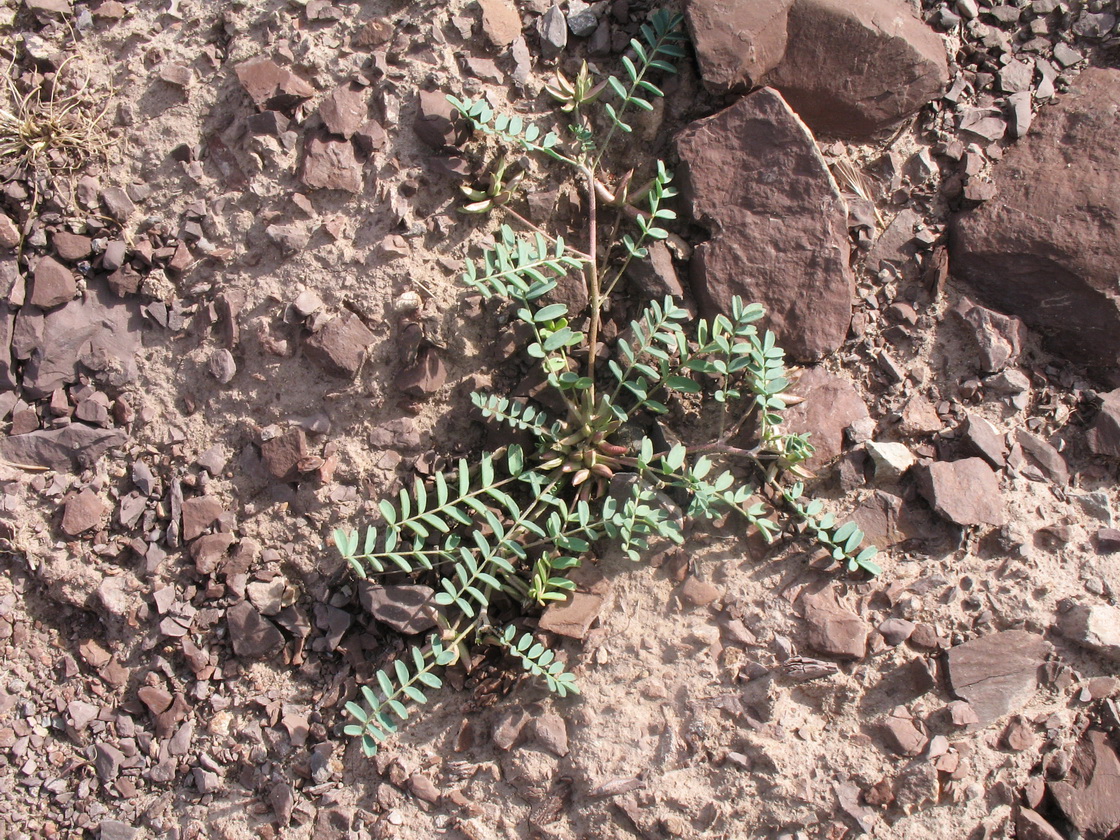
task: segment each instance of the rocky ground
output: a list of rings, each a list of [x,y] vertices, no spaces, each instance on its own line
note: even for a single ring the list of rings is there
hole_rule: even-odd
[[[708,314],[737,294],[762,302],[801,372],[789,425],[813,433],[817,493],[883,548],[879,579],[846,578],[796,542],[770,549],[728,524],[694,531],[683,551],[660,549],[638,566],[607,553],[580,581],[579,597],[539,621],[565,648],[583,694],[561,701],[489,667],[459,675],[403,734],[371,761],[341,734],[343,703],[404,645],[394,608],[407,593],[355,584],[328,543],[332,529],[366,521],[383,495],[487,444],[468,392],[516,388],[530,365],[487,306],[456,279],[495,223],[460,216],[457,185],[483,164],[443,95],[486,96],[494,106],[545,121],[554,111],[542,91],[557,66],[572,76],[584,57],[610,72],[651,7],[640,0],[552,5],[546,0],[159,3],[0,0],[0,48],[12,88],[59,102],[78,91],[84,115],[106,114],[84,167],[52,178],[7,165],[0,204],[0,484],[0,835],[12,838],[465,838],[707,837],[1108,838],[1120,833],[1120,568],[1120,491],[1120,31],[1115,4],[1094,0],[909,3],[899,0],[690,1],[682,7],[696,51],[618,161],[619,171],[661,155],[678,174],[681,245],[632,277],[609,311],[622,328],[645,298],[672,292]],[[572,187],[533,163],[517,208],[537,222],[560,225],[582,214]]]

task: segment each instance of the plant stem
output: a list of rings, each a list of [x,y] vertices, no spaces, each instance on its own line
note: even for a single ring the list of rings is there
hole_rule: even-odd
[[[559,241],[557,237],[553,236],[539,226],[504,204],[501,209],[510,215],[517,221],[526,227],[542,235],[549,241],[555,244]],[[571,246],[568,242],[564,242],[565,249],[584,260],[591,260],[589,255]]]
[[[593,169],[587,169],[586,173],[589,208],[589,239],[588,251],[589,257],[587,281],[589,295],[590,317],[588,357],[588,376],[592,383],[589,390],[591,404],[595,405],[595,373],[598,337],[601,311],[599,275],[597,263],[597,209],[598,199],[595,191],[596,179]]]

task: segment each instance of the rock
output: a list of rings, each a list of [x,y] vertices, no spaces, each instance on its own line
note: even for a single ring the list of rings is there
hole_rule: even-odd
[[[39,467],[63,472],[82,469],[92,465],[107,449],[125,444],[128,438],[123,431],[116,429],[97,429],[77,423],[54,430],[41,430],[18,436],[0,438],[0,458],[13,465]]]
[[[1015,438],[1023,452],[1032,463],[1036,465],[1049,480],[1061,486],[1068,485],[1070,477],[1068,467],[1065,459],[1057,449],[1045,440],[1020,428],[1015,431]]]
[[[284,641],[284,637],[272,622],[265,618],[247,601],[243,601],[229,608],[226,613],[227,624],[234,651],[239,657],[258,659],[266,656],[281,646]]]
[[[781,91],[786,100],[815,133],[844,136],[869,136],[902,120],[941,95],[949,79],[945,46],[941,38],[920,20],[903,0],[795,0],[788,12],[788,37],[785,53],[777,67],[766,76],[766,83]]]
[[[95,492],[89,489],[85,489],[79,493],[70,497],[66,502],[61,524],[62,531],[70,536],[76,536],[97,526],[108,512],[109,508],[98,496]]]
[[[943,424],[933,404],[920,394],[915,394],[904,405],[901,412],[901,417],[898,428],[901,433],[908,436],[916,436],[932,434],[939,431]]]
[[[985,727],[1002,717],[1018,710],[1031,699],[1038,687],[1038,670],[1050,650],[1049,644],[1039,635],[1020,630],[1012,630],[991,634],[950,648],[946,657],[948,682],[954,696],[968,702],[975,713],[980,727]]]
[[[901,443],[869,441],[864,445],[874,464],[876,481],[895,482],[899,481],[917,460],[906,445]]]
[[[77,291],[76,279],[70,269],[48,256],[40,259],[35,269],[31,293],[27,301],[29,305],[47,309],[63,304],[73,299]]]
[[[862,398],[848,379],[836,375],[820,367],[806,369],[792,388],[792,393],[803,398],[802,402],[787,409],[784,415],[784,428],[799,433],[809,433],[809,440],[816,452],[804,464],[810,471],[816,471],[831,463],[841,454],[844,443],[844,429],[870,417]]]
[[[447,100],[443,91],[420,91],[417,115],[413,124],[414,130],[420,140],[433,149],[438,150],[457,146],[467,139],[470,133],[469,126]]]
[[[361,580],[358,585],[359,600],[363,608],[377,620],[391,627],[399,633],[410,635],[421,633],[436,626],[436,611],[432,599],[435,593],[430,587],[421,585],[394,585],[384,586]]]
[[[163,65],[160,69],[159,75],[160,79],[171,85],[184,89],[190,86],[194,76],[192,70],[186,65],[175,63],[168,63]]]
[[[898,496],[879,490],[861,501],[853,514],[853,518],[859,528],[864,531],[868,542],[881,547],[893,545],[918,537],[928,538],[937,531],[935,523],[926,521],[934,517]]]
[[[627,269],[627,277],[639,288],[643,299],[662,300],[666,295],[678,299],[684,299],[684,291],[677,274],[669,247],[662,242],[653,242],[648,248],[648,260],[632,260]]]
[[[411,793],[420,800],[433,804],[437,804],[440,800],[441,794],[439,790],[431,780],[430,778],[420,773],[413,773],[408,780],[408,786]]]
[[[808,643],[815,651],[840,658],[862,659],[866,654],[868,627],[858,615],[838,603],[835,592],[830,588],[815,594],[806,594],[802,598],[805,619],[809,626]]]
[[[882,731],[888,747],[893,751],[900,755],[913,757],[921,754],[930,740],[909,716],[901,716],[893,713],[882,725]]]
[[[707,606],[719,600],[724,594],[719,587],[689,575],[677,590],[677,594],[682,603],[694,607]]]
[[[532,717],[532,730],[535,741],[542,747],[558,757],[565,757],[569,752],[567,731],[565,720],[557,713],[549,711]]]
[[[304,158],[299,181],[308,187],[347,191],[353,193],[359,193],[362,189],[363,169],[355,154],[354,146],[349,141],[341,140],[317,132],[308,138],[305,145]]]
[[[337,88],[320,103],[318,112],[328,131],[348,140],[367,122],[369,88],[351,82]]]
[[[257,114],[250,115],[247,119],[248,128],[255,135],[266,135],[278,137],[287,131],[290,122],[287,116],[277,111],[264,111]]]
[[[235,541],[235,537],[229,533],[218,533],[201,536],[195,539],[190,546],[190,553],[195,564],[196,571],[201,575],[207,575],[212,574],[219,569],[229,549]]]
[[[331,374],[346,378],[354,378],[364,361],[366,350],[376,337],[353,312],[346,312],[332,319],[318,331],[304,339],[304,348],[307,356]]]
[[[889,646],[898,646],[905,642],[914,632],[916,625],[912,622],[899,618],[888,618],[879,625],[878,630]]]
[[[1120,530],[1108,527],[1098,529],[1096,536],[1098,551],[1102,553],[1111,553],[1120,552]]]
[[[1064,840],[1063,836],[1048,822],[1036,812],[1026,807],[1019,807],[1015,815],[1015,822],[1016,836],[1018,840]]]
[[[1058,616],[1058,628],[1065,637],[1102,656],[1120,662],[1120,609],[1108,605],[1098,604],[1096,605],[1077,605]]]
[[[610,588],[609,582],[587,570],[579,569],[570,576],[577,584],[577,590],[570,593],[567,600],[562,602],[552,602],[542,615],[538,625],[539,630],[577,639],[583,639],[598,616],[605,602],[605,597]]]
[[[77,382],[81,373],[86,373],[95,381],[117,387],[130,383],[137,375],[136,353],[141,347],[141,319],[138,306],[131,302],[123,302],[116,298],[102,280],[89,280],[85,295],[43,315],[26,308],[16,317],[16,331],[27,328],[33,336],[22,358],[27,358],[23,381],[25,397],[44,398],[64,385]]]
[[[983,525],[999,526],[1006,522],[1006,510],[997,476],[984,460],[976,457],[953,462],[940,461],[915,467],[918,490],[935,511],[947,520],[962,526]]]
[[[234,70],[240,82],[259,109],[286,110],[293,108],[302,101],[314,95],[314,88],[289,70],[280,67],[273,61],[263,58],[254,58],[237,65]]]
[[[568,31],[564,14],[555,2],[541,17],[538,23],[538,30],[540,35],[542,52],[546,58],[553,58],[563,51],[567,44]]]
[[[246,593],[251,603],[265,616],[273,616],[278,614],[283,607],[284,595],[287,589],[287,583],[283,577],[276,577],[269,581],[254,581],[247,584]]]
[[[119,774],[121,765],[125,760],[124,754],[114,746],[104,743],[98,743],[93,746],[93,756],[94,766],[99,779],[105,784],[109,784],[115,781]]]
[[[1094,454],[1120,458],[1120,388],[1101,395],[1101,409],[1091,423],[1086,434],[1086,442],[1090,450]]]
[[[236,362],[231,352],[225,348],[218,348],[211,353],[208,362],[208,368],[212,376],[221,384],[229,384],[236,374],[237,370]]]
[[[765,305],[769,324],[789,354],[797,361],[817,361],[837,349],[846,337],[851,315],[852,278],[848,264],[847,208],[811,134],[776,91],[764,87],[716,114],[691,124],[678,137],[677,146],[684,172],[684,191],[694,219],[711,231],[711,239],[697,247],[691,262],[692,286],[706,316],[729,311],[733,295]]]
[[[0,213],[0,249],[14,250],[18,247],[22,237],[18,228],[13,220],[6,213]]]
[[[686,9],[687,20],[703,81],[708,88],[718,93],[735,92],[744,93],[759,84],[766,74],[777,66],[785,54],[788,32],[788,15],[794,0],[776,0],[769,2],[754,0],[690,0]]]
[[[970,327],[978,352],[981,373],[996,373],[1018,361],[1027,340],[1027,331],[1022,319],[1005,315],[975,304],[965,296],[953,311]]]
[[[1079,743],[1073,759],[1069,781],[1051,781],[1048,785],[1050,793],[1069,822],[1086,840],[1100,840],[1113,834],[1120,826],[1120,761],[1107,733],[1091,728]]]
[[[170,708],[174,696],[164,688],[158,686],[146,685],[138,689],[137,695],[153,716],[158,716]]]
[[[594,8],[583,0],[569,0],[569,9],[567,17],[567,25],[571,34],[577,37],[585,38],[594,34],[598,27],[599,22]]]
[[[884,268],[884,263],[889,263],[902,270],[905,277],[916,275],[917,267],[915,257],[917,250],[915,239],[915,231],[922,222],[922,217],[913,210],[907,208],[900,211],[891,221],[885,230],[879,236],[867,255],[866,264],[872,272],[877,272]]]
[[[294,223],[285,225],[273,224],[267,226],[265,230],[266,235],[281,248],[285,255],[290,255],[298,253],[308,246],[311,236],[310,228],[305,224]]]
[[[1004,436],[988,421],[976,414],[967,414],[960,428],[961,434],[960,439],[962,449],[966,455],[981,457],[996,469],[1002,469],[1006,464],[1008,449]]]
[[[298,427],[292,427],[261,442],[261,456],[264,467],[270,476],[281,481],[292,481],[297,477],[299,462],[308,456],[305,431]]]
[[[215,496],[203,496],[184,500],[182,507],[182,522],[183,526],[182,537],[185,542],[189,542],[202,535],[208,527],[220,518],[225,512],[223,505]]]
[[[424,399],[433,395],[443,387],[446,381],[446,369],[441,354],[437,348],[429,346],[421,349],[415,362],[402,370],[397,376],[395,382],[397,388],[404,394],[414,399]]]
[[[135,204],[124,189],[117,187],[108,187],[101,191],[100,198],[108,213],[115,221],[125,224],[135,210]]]
[[[1120,302],[1115,294],[1115,279],[1120,273],[1120,166],[1120,134],[1111,115],[1120,107],[1120,69],[1088,68],[1056,105],[1040,112],[1030,135],[1008,149],[993,175],[1001,199],[952,217],[950,232],[953,266],[990,305],[1018,316],[1044,336],[1050,348],[1074,361],[1110,369],[1120,360]]]
[[[500,750],[507,751],[516,743],[522,732],[531,719],[530,715],[522,708],[513,708],[504,713],[495,724],[492,734],[492,739],[494,743]]]
[[[269,802],[282,829],[286,827],[290,822],[295,803],[295,791],[291,785],[282,781],[272,786],[269,795]]]
[[[521,33],[521,18],[515,5],[509,0],[478,0],[481,8],[481,24],[482,32],[493,46],[500,49],[510,46]]]
[[[347,840],[351,836],[350,828],[353,817],[353,810],[339,805],[319,808],[311,840]]]
[[[1030,723],[1020,716],[1016,715],[1012,718],[1004,732],[1002,739],[1008,749],[1015,752],[1021,752],[1032,748],[1036,741],[1035,735]]]
[[[56,253],[63,259],[72,262],[76,262],[90,257],[92,252],[92,241],[90,237],[73,234],[67,231],[56,231],[51,238]]]
[[[387,139],[387,134],[379,122],[371,119],[365,122],[354,134],[352,140],[358,152],[367,157],[384,146]]]
[[[138,836],[139,830],[121,821],[113,819],[103,819],[99,825],[99,840],[135,840]]]

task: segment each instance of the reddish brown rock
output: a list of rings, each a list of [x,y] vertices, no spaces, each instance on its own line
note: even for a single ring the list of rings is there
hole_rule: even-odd
[[[517,8],[511,0],[478,0],[481,8],[481,27],[483,33],[493,46],[500,48],[509,47],[521,34],[521,20]]]
[[[436,626],[436,612],[432,600],[434,592],[430,587],[421,585],[399,585],[383,586],[360,580],[358,587],[359,602],[374,618],[401,633],[409,635],[421,633]]]
[[[297,468],[301,460],[308,456],[305,431],[298,427],[292,427],[262,442],[261,447],[261,456],[266,470],[273,478],[284,481],[294,480],[297,474]]]
[[[694,219],[711,231],[711,239],[697,247],[691,263],[693,289],[706,316],[729,311],[733,295],[765,305],[769,326],[795,361],[815,361],[836,350],[845,338],[851,317],[852,279],[848,264],[847,208],[810,133],[776,91],[766,88],[744,97],[725,110],[688,126],[678,138],[677,146],[684,170],[684,190]]]
[[[1086,435],[1086,441],[1091,451],[1095,454],[1120,458],[1120,388],[1102,395],[1101,409],[1091,423]]]
[[[1090,729],[1079,743],[1068,780],[1049,782],[1049,790],[1069,822],[1088,840],[1097,840],[1114,836],[1113,832],[1120,828],[1120,761],[1107,733]]]
[[[350,378],[354,377],[364,361],[367,348],[373,343],[375,336],[353,312],[345,312],[330,321],[317,332],[307,337],[304,342],[304,348],[307,356],[330,373],[341,377]]]
[[[435,347],[426,347],[420,351],[415,362],[400,372],[396,379],[396,386],[404,394],[415,399],[424,399],[439,391],[446,382],[446,368],[440,353]]]
[[[73,299],[77,291],[77,285],[73,272],[68,268],[47,255],[40,259],[35,269],[31,293],[27,301],[29,305],[47,309],[63,304]]]
[[[978,352],[979,370],[984,373],[994,373],[1016,363],[1024,348],[1027,338],[1027,330],[1022,320],[978,305],[964,296],[953,311],[970,327]]]
[[[247,601],[243,601],[229,608],[226,614],[227,626],[234,651],[239,657],[258,659],[266,656],[283,645],[284,637],[272,622],[265,618]]]
[[[339,190],[355,193],[361,192],[363,172],[361,163],[357,160],[353,144],[347,141],[336,139],[326,135],[316,134],[308,138],[305,147],[303,164],[300,176],[301,182],[309,187]]]
[[[695,51],[705,85],[717,92],[745,92],[759,83],[768,72],[778,65],[786,51],[788,14],[794,0],[773,0],[767,3],[756,0],[690,0],[686,12]]]
[[[840,658],[859,659],[865,657],[869,630],[867,624],[855,613],[839,604],[834,591],[827,589],[815,594],[806,594],[802,599],[805,620],[809,626],[808,643],[812,648],[822,653]]]
[[[185,500],[182,505],[182,512],[183,528],[182,537],[184,541],[189,542],[198,537],[225,512],[221,502],[214,496],[204,496]]]
[[[469,135],[469,127],[446,99],[446,94],[440,91],[420,91],[417,115],[414,122],[414,130],[421,141],[436,150],[456,146],[464,141]]]
[[[989,305],[1018,316],[1044,336],[1051,349],[1075,361],[1109,370],[1120,362],[1120,297],[1116,293],[1116,279],[1120,274],[1120,138],[1114,115],[1120,107],[1120,69],[1090,68],[1079,75],[1072,88],[1054,106],[1041,110],[1029,135],[1009,148],[993,174],[1000,199],[955,216],[950,224],[953,271],[966,278]]]
[[[893,125],[941,95],[949,79],[946,52],[942,39],[919,19],[904,0],[795,0],[789,11],[787,47],[779,65],[766,76],[765,82],[781,91],[786,100],[815,133],[844,136],[867,136]]]
[[[998,478],[985,461],[979,458],[968,458],[953,462],[936,462],[915,467],[913,471],[917,478],[917,486],[921,494],[936,512],[948,520],[962,526],[983,525],[999,526],[1006,522],[1006,510]]]
[[[869,413],[863,400],[850,381],[819,367],[806,369],[792,389],[792,393],[803,398],[802,402],[790,407],[784,414],[785,428],[798,433],[809,433],[809,440],[815,448],[814,454],[805,464],[809,470],[816,471],[831,463],[841,454],[844,443],[844,430],[853,424],[869,418]]]
[[[352,140],[358,152],[367,157],[375,151],[380,149],[385,145],[387,134],[379,122],[371,119],[367,121],[354,133]]]
[[[1064,840],[1063,835],[1057,831],[1054,827],[1035,811],[1021,806],[1015,816],[1016,840]]]
[[[21,240],[21,236],[18,228],[15,223],[9,216],[4,213],[0,213],[0,248],[7,249],[13,249],[17,248]]]
[[[369,89],[355,83],[350,83],[337,88],[320,103],[318,111],[321,118],[328,131],[348,139],[352,137],[367,120]]]
[[[921,730],[909,716],[904,716],[896,713],[887,718],[881,727],[888,747],[893,751],[900,755],[913,757],[921,754],[929,740],[925,733]]]
[[[77,536],[97,526],[103,519],[109,510],[107,506],[97,495],[93,490],[86,489],[68,499],[65,505],[61,526],[63,532],[70,536]]]
[[[1006,464],[1008,449],[1004,436],[987,420],[977,415],[967,414],[960,428],[961,433],[960,442],[965,455],[981,457],[996,469],[1002,469]]]
[[[190,547],[190,552],[198,574],[207,575],[217,571],[228,551],[235,541],[234,535],[227,533],[219,533],[201,536],[194,540]]]
[[[98,429],[82,424],[72,424],[58,429],[40,430],[25,435],[0,437],[0,458],[12,465],[39,467],[60,471],[85,468],[93,465],[102,453],[113,447],[123,445],[129,437],[119,429]]]
[[[1037,690],[1039,669],[1051,646],[1039,635],[1019,630],[991,634],[951,648],[947,654],[947,675],[950,688],[957,697],[968,702],[977,717],[979,726],[984,727],[1004,716],[1018,710],[1028,702]]]
[[[314,95],[314,88],[289,70],[282,68],[269,59],[258,57],[239,64],[235,69],[237,76],[243,87],[260,109],[285,110]]]
[[[1068,484],[1070,478],[1068,465],[1064,457],[1055,447],[1045,440],[1020,428],[1015,431],[1015,439],[1024,454],[1028,459],[1043,475],[1048,480],[1062,486]]]
[[[92,240],[88,237],[74,234],[67,231],[56,231],[52,237],[52,243],[56,252],[62,259],[73,262],[89,258],[92,252]]]

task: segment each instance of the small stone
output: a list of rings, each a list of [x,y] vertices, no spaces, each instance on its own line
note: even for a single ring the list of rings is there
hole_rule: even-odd
[[[1015,827],[1017,840],[1064,840],[1063,835],[1057,831],[1054,827],[1035,811],[1029,808],[1020,807],[1015,815]]]
[[[111,240],[106,246],[105,250],[102,255],[102,269],[112,272],[122,268],[127,257],[127,244],[121,240]]]
[[[168,691],[161,687],[147,685],[142,687],[138,691],[138,697],[148,708],[153,715],[158,715],[170,708],[174,696]]]
[[[965,727],[977,724],[979,723],[979,719],[971,704],[965,701],[953,701],[947,706],[952,724],[959,727]]]
[[[979,306],[965,296],[952,311],[971,329],[971,333],[979,352],[980,371],[984,373],[996,373],[1017,362],[1027,342],[1027,328],[1021,319]]]
[[[815,594],[806,594],[802,598],[806,621],[809,625],[808,644],[815,650],[838,658],[861,659],[866,655],[868,628],[864,621],[852,611],[840,605],[833,590],[829,588]]]
[[[1059,630],[1065,637],[1090,650],[1120,663],[1120,608],[1102,604],[1088,605],[1079,604],[1059,615],[1057,625]]]
[[[269,581],[252,581],[246,587],[246,593],[251,603],[265,616],[273,616],[280,612],[283,606],[283,598],[288,586],[283,577],[276,577]]]
[[[320,103],[318,112],[328,131],[349,140],[367,120],[369,89],[355,83],[350,83],[337,88]]]
[[[94,766],[100,780],[104,783],[109,784],[116,780],[119,774],[121,765],[125,760],[124,754],[115,747],[104,743],[99,743],[94,746]]]
[[[440,91],[419,91],[419,106],[413,127],[420,140],[433,149],[439,150],[460,145],[469,135],[469,129],[463,120],[447,100],[444,93]]]
[[[228,349],[221,348],[212,352],[208,361],[208,367],[211,374],[221,385],[229,384],[236,374],[237,368],[235,359]]]
[[[901,443],[868,441],[865,446],[875,465],[875,477],[877,481],[896,482],[918,461],[906,445]]]
[[[492,739],[494,743],[500,750],[507,751],[516,743],[526,725],[531,721],[530,715],[523,708],[514,708],[503,714],[498,720],[492,734]]]
[[[183,541],[189,542],[200,536],[225,513],[224,507],[218,498],[211,496],[203,496],[184,500],[182,505]]]
[[[113,819],[103,819],[99,826],[99,840],[136,840],[139,834],[139,830],[121,821]],[[103,3],[102,7],[108,4]]]
[[[979,726],[986,726],[1005,715],[1016,711],[1028,702],[1038,689],[1038,670],[1051,647],[1041,636],[1018,629],[991,634],[950,648],[947,655],[948,682],[951,689],[958,698],[969,702],[978,719]]]
[[[568,32],[565,16],[558,5],[552,5],[542,16],[538,23],[538,29],[541,39],[542,50],[547,58],[555,57],[566,47]]]
[[[693,607],[707,606],[719,600],[724,594],[719,587],[691,576],[688,576],[678,589],[677,594],[683,603]]]
[[[358,586],[359,602],[375,619],[404,634],[412,635],[424,632],[436,626],[436,614],[433,601],[434,591],[430,587],[421,585],[379,585],[363,580]]]
[[[1077,772],[1067,780],[1049,782],[1049,791],[1067,819],[1082,837],[1093,838],[1112,837],[1120,825],[1120,761],[1107,733],[1096,729],[1089,729],[1078,744],[1072,763]]]
[[[191,69],[184,65],[172,62],[163,65],[160,70],[159,75],[160,79],[169,84],[184,89],[188,87],[193,79],[193,73]]]
[[[13,249],[17,248],[22,238],[18,228],[9,216],[4,213],[0,213],[0,248],[9,249]]]
[[[73,262],[89,258],[92,252],[92,241],[90,237],[73,234],[66,231],[58,231],[52,235],[52,243],[56,252],[62,259]]]
[[[891,715],[882,726],[883,734],[889,748],[898,754],[910,757],[920,755],[928,742],[928,738],[917,726],[911,718]]]
[[[266,471],[274,478],[281,481],[294,480],[298,473],[297,466],[308,454],[305,431],[298,427],[293,427],[261,443],[261,455]]]
[[[1100,528],[1097,532],[1097,548],[1100,553],[1111,553],[1120,552],[1120,530],[1113,528]]]
[[[481,8],[481,26],[483,33],[492,45],[500,49],[510,46],[521,33],[521,18],[515,5],[509,0],[478,0]]]
[[[384,146],[387,139],[387,134],[380,123],[371,119],[362,124],[353,135],[352,140],[359,153],[367,157]]]
[[[201,767],[195,767],[192,771],[193,778],[196,786],[200,793],[204,795],[214,793],[220,790],[222,786],[220,778],[217,773],[207,770]]]
[[[577,639],[583,639],[598,616],[605,600],[600,595],[576,591],[570,594],[568,600],[564,602],[550,604],[542,616],[538,626],[542,630]]]
[[[567,21],[568,28],[572,35],[583,38],[591,36],[597,29],[599,22],[594,10],[582,0],[570,0]]]
[[[280,112],[268,110],[248,116],[247,121],[248,129],[255,135],[265,135],[278,137],[288,130],[289,124],[289,118]]]
[[[328,135],[315,134],[306,141],[303,165],[300,176],[301,183],[309,187],[347,191],[355,194],[361,192],[363,176],[362,164],[356,159],[354,146],[349,141],[336,139]]]
[[[439,391],[446,382],[446,369],[441,355],[436,347],[426,347],[420,351],[415,362],[400,372],[395,381],[396,387],[404,394],[415,399],[425,399]]]
[[[294,223],[284,225],[274,224],[268,225],[265,230],[266,235],[277,244],[285,255],[297,254],[308,246],[311,236],[311,232],[307,224]]]
[[[259,108],[285,110],[314,95],[315,91],[308,83],[288,70],[280,67],[273,61],[263,58],[254,58],[235,66],[235,72],[243,87]]]
[[[967,414],[960,428],[961,434],[960,438],[962,448],[967,455],[981,457],[991,466],[996,469],[1002,469],[1006,464],[1008,449],[1004,436],[988,421],[976,414]]]
[[[66,503],[61,525],[63,531],[70,536],[76,536],[97,526],[108,512],[108,508],[93,490],[87,489],[71,497]]]
[[[1027,721],[1020,716],[1015,716],[1009,723],[1003,734],[1003,740],[1008,749],[1017,752],[1022,752],[1034,746],[1036,739],[1033,729]]]
[[[420,800],[433,804],[437,804],[441,796],[440,792],[429,778],[423,774],[419,773],[414,773],[409,777],[408,784],[410,792]]]
[[[42,258],[36,266],[33,277],[32,291],[27,303],[44,309],[48,309],[65,303],[73,299],[77,291],[76,279],[70,269],[48,256]]]
[[[101,191],[101,200],[111,217],[122,224],[126,222],[135,210],[135,205],[124,189],[117,187],[108,187]]]
[[[306,355],[329,373],[346,378],[354,378],[364,361],[367,348],[374,342],[375,336],[353,312],[346,312],[329,321],[325,326],[305,339],[304,344]]]
[[[1050,481],[1061,486],[1068,484],[1070,477],[1067,463],[1064,457],[1057,449],[1045,440],[1022,429],[1017,429],[1015,435],[1016,440],[1029,460],[1034,463]]]
[[[983,525],[1001,526],[1006,520],[1006,511],[997,476],[983,459],[977,458],[968,458],[960,461],[950,462],[936,462],[916,467],[918,490],[935,511],[948,520],[962,526]]]
[[[217,571],[228,551],[235,541],[234,535],[227,533],[218,533],[200,536],[190,544],[190,553],[195,564],[196,570],[200,575],[208,575]]]
[[[565,757],[569,751],[566,723],[562,717],[554,712],[546,712],[533,718],[533,734],[536,741],[543,747],[558,757]]]
[[[1094,454],[1120,458],[1120,388],[1101,395],[1101,409],[1091,423],[1086,435],[1086,441],[1090,450]]]
[[[246,600],[228,608],[226,615],[228,629],[234,652],[241,657],[257,659],[264,657],[283,645],[284,637],[271,621],[265,618]]]
[[[889,646],[897,646],[903,644],[913,633],[915,629],[915,623],[899,618],[891,618],[882,622],[878,627],[878,631],[883,637]]]

